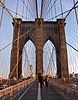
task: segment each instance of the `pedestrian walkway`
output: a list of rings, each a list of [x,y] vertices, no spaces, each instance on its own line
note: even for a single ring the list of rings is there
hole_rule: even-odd
[[[40,100],[65,100],[60,93],[59,94],[54,86],[51,85],[53,84],[49,84],[47,88],[44,84],[43,87],[41,89],[41,97],[42,99]]]
[[[35,82],[30,85],[30,86],[26,88],[27,89],[20,94],[22,95],[19,95],[18,99],[13,99],[16,100],[65,100],[60,93],[58,93],[55,87],[50,84],[49,84],[47,88],[44,84],[41,88],[38,82],[36,80]]]

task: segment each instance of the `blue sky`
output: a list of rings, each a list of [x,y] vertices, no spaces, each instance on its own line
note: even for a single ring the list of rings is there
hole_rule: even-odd
[[[2,23],[0,29],[0,50],[12,41],[13,35],[13,33],[12,18],[4,8],[4,11]],[[66,28],[65,26],[66,38],[67,42],[71,44],[71,45],[77,49],[78,49],[78,42],[77,38],[78,36],[78,26],[76,22],[75,12],[74,9],[66,19]],[[8,77],[10,66],[10,57],[11,49],[12,45],[8,46],[7,48],[0,52],[0,76],[3,76],[4,78]],[[68,56],[69,72],[71,72],[72,74],[73,71],[77,73],[78,71],[78,53],[70,47],[67,44]],[[34,20],[34,19],[33,15],[32,17],[28,10],[29,8],[30,10],[34,15],[35,13],[36,12],[32,12],[32,7],[31,9],[30,4],[25,3],[28,7],[28,9],[26,8],[24,6],[24,10],[22,10],[23,8],[23,4],[22,0],[19,0],[18,6],[18,10],[17,12],[22,15],[23,12],[23,17],[24,15],[27,19],[28,20]],[[34,56],[33,62],[32,60],[30,60],[30,65],[31,63],[34,67],[34,72],[35,70],[35,54],[34,52],[35,52],[35,48],[31,42],[29,42],[25,45],[27,45],[26,49],[28,54],[29,56],[28,55],[29,58],[28,59],[33,59],[30,56],[31,54],[34,54],[33,56]],[[5,4],[7,8],[12,10],[12,11],[16,12],[16,8],[17,0],[5,0],[6,1]],[[64,11],[65,11],[72,7],[73,5],[73,0],[62,0],[63,10]],[[52,48],[52,44],[49,40],[44,47],[45,48],[45,52],[44,56],[45,54],[44,64],[50,56],[48,49],[47,51],[47,47],[48,45],[51,49]],[[51,18],[52,18],[52,13],[54,17],[55,15],[55,11],[53,6],[53,8],[50,12],[46,17],[45,20],[47,20]],[[57,13],[56,13],[57,15],[61,13],[60,4],[59,0],[57,0],[56,5],[56,9]],[[38,2],[38,7],[39,17],[40,15],[40,11],[41,5],[40,7],[41,1],[42,0],[37,0]],[[50,8],[52,4],[50,3],[49,8],[48,6],[45,12],[46,13]],[[2,12],[2,7],[0,5],[0,16]],[[30,49],[30,51],[29,54],[28,51],[31,47],[33,49],[33,53]],[[11,13],[14,17],[16,16],[15,13],[11,12]],[[48,62],[48,63],[43,66],[47,65],[46,66],[45,68],[46,70],[49,62],[49,61]],[[46,55],[48,52],[49,56],[48,58],[47,56]],[[33,7],[33,3],[31,3],[31,6]],[[24,17],[22,20],[26,20]],[[77,11],[78,12],[78,8],[76,9]],[[17,15],[17,17],[21,17],[19,16]],[[3,0],[2,0],[3,3],[4,0]],[[50,2],[50,1],[50,0],[47,1]],[[64,17],[66,15],[65,13]],[[26,70],[25,66],[23,69],[25,68]],[[23,73],[25,73],[24,70]],[[53,2],[55,1],[51,1],[52,2]],[[30,1],[32,0],[28,0]],[[46,1],[48,0],[44,0]],[[74,0],[76,1],[78,0]],[[76,14],[78,15],[78,13]],[[62,17],[61,15],[60,17]],[[56,20],[55,18],[54,20]]]

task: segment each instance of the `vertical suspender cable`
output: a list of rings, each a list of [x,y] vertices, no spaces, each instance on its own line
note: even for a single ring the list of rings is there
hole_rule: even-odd
[[[23,20],[24,8],[24,1],[23,3],[22,14],[22,18]]]
[[[38,11],[37,0],[35,0],[36,10],[36,16],[38,19]]]
[[[60,5],[61,9],[62,19],[63,17],[63,10],[62,5],[62,1],[60,0]]]
[[[0,20],[0,28],[1,26],[2,21],[4,10],[4,6],[2,9],[2,12]],[[3,4],[5,5],[5,0],[4,0]]]
[[[19,0],[17,0],[16,12],[15,18],[17,18],[18,6]]]
[[[55,4],[54,5],[55,13],[55,17],[56,15],[56,4]],[[56,2],[55,1],[55,0],[54,1],[54,3]],[[57,20],[57,17],[56,18]]]
[[[76,8],[75,9],[75,13],[77,24],[78,26],[78,18]],[[75,5],[75,0],[73,0],[73,4]]]

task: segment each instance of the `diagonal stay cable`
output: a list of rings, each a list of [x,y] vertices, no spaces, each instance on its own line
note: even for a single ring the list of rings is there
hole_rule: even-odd
[[[28,10],[34,19],[35,16],[31,13],[31,12],[27,5],[26,4],[24,0],[22,0],[23,3]]]
[[[22,14],[17,13],[18,16],[22,17],[27,20],[31,21],[33,21],[29,19],[24,16],[20,15]],[[8,8],[7,8],[9,12],[11,12],[15,14],[16,14],[16,12]],[[4,6],[0,4],[0,6],[4,8]],[[12,18],[14,19],[13,16]]]
[[[1,0],[0,1],[0,2],[5,9],[6,9],[10,16],[14,19],[13,15],[12,15],[8,9]]]
[[[13,43],[17,41],[17,40],[21,38],[26,34],[28,33],[36,27],[35,25],[34,27],[33,27],[29,30],[23,34],[18,38],[17,38],[13,41],[11,42],[7,45],[1,49],[0,48],[0,52],[9,46]]]
[[[78,50],[67,42],[64,42],[76,51],[78,52]]]
[[[54,1],[54,2],[48,11],[45,13],[44,18],[47,16],[50,11],[57,1],[57,0]]]
[[[78,18],[76,9],[75,8],[75,13],[77,24],[78,26]],[[73,0],[74,6],[75,4],[75,0]]]
[[[59,14],[56,16],[49,19],[47,20],[51,20],[55,18],[65,14],[71,11],[71,10],[72,9],[72,10],[75,9],[76,8],[78,8],[78,6],[74,6],[76,7],[73,7],[73,9],[71,8],[71,9],[70,9],[64,12]]]
[[[68,13],[65,17],[66,18],[68,16],[78,3],[78,1],[77,1]]]
[[[17,65],[19,62],[22,56],[22,54],[21,54],[18,60],[18,61],[12,71],[9,76],[9,79],[10,79],[17,66]],[[9,80],[8,79],[5,84],[6,86],[7,84]]]

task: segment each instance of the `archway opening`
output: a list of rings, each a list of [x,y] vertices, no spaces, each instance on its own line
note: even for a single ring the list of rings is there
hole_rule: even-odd
[[[43,48],[43,74],[44,76],[48,75],[53,78],[54,77],[56,77],[57,70],[56,63],[56,51],[55,47],[51,41],[49,39],[45,44]]]
[[[36,71],[36,52],[35,54],[36,49],[35,46],[31,40],[27,41],[27,42],[24,46],[23,50],[22,63],[22,74],[24,78],[35,77]]]

